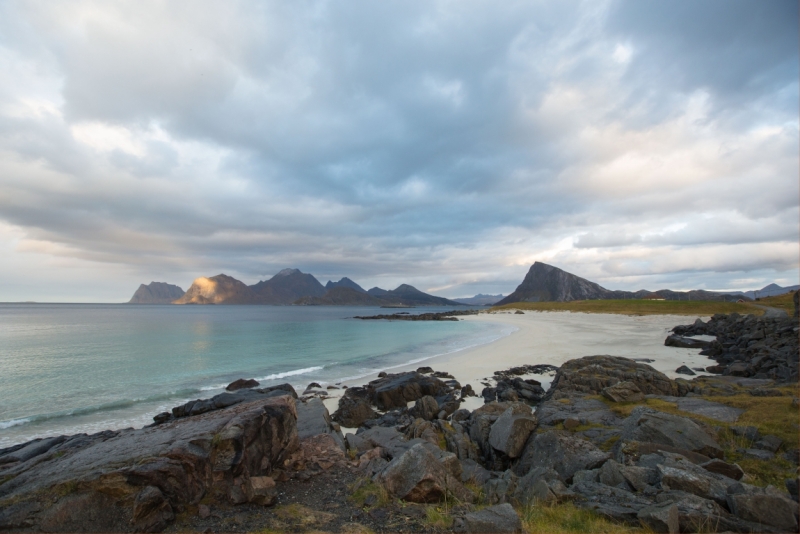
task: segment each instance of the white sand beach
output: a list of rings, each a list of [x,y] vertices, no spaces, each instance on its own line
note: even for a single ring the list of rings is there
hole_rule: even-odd
[[[682,377],[674,371],[682,365],[701,368],[716,364],[713,360],[699,354],[699,350],[669,347],[664,346],[664,340],[675,325],[692,323],[697,317],[669,315],[632,316],[615,314],[595,314],[564,312],[527,312],[518,315],[512,311],[461,317],[462,320],[500,322],[517,328],[509,335],[487,344],[440,356],[412,365],[396,368],[392,372],[410,371],[422,365],[450,373],[463,385],[470,384],[479,395],[483,387],[482,383],[496,371],[524,364],[548,364],[559,366],[568,360],[590,355],[608,355],[652,359],[650,365],[672,378]],[[331,413],[338,407],[337,390],[331,390],[332,395],[325,403]],[[350,386],[364,385],[378,376],[373,375],[346,384]],[[479,397],[462,406],[472,410],[483,403]],[[546,390],[549,386],[551,376],[536,377]]]

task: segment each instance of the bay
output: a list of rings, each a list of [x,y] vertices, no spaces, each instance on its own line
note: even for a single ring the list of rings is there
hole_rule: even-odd
[[[324,385],[337,383],[492,341],[510,333],[508,326],[474,321],[360,321],[351,317],[387,312],[378,308],[346,307],[240,306],[161,306],[106,304],[0,304],[0,448],[38,437],[130,427],[140,427],[150,423],[155,414],[192,399],[211,397],[237,378],[257,378],[264,386],[288,381],[300,391],[312,380]],[[441,308],[415,308],[409,312],[445,311]]]

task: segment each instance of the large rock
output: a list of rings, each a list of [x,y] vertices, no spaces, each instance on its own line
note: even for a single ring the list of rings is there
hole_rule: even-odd
[[[558,472],[564,482],[569,483],[576,471],[592,469],[598,467],[610,458],[610,454],[600,450],[591,443],[575,436],[553,431],[537,434],[534,439],[529,441],[519,462],[515,468],[515,472],[522,477],[532,469],[537,468],[549,468]]]
[[[706,432],[690,419],[657,411],[646,407],[636,407],[624,422],[621,434],[621,439],[664,444],[675,448],[684,449],[702,454],[711,458],[723,458],[723,451],[720,445]]]
[[[415,405],[409,412],[413,417],[417,417],[425,420],[430,421],[436,418],[439,411],[439,405],[434,397],[426,395],[416,401]]]
[[[536,427],[537,423],[535,417],[528,415],[515,415],[514,408],[509,408],[501,414],[491,427],[489,437],[489,444],[495,449],[504,453],[511,458],[516,458],[520,456],[524,448],[526,442],[531,433]]]
[[[459,478],[454,477],[427,447],[424,443],[418,443],[399,456],[393,459],[379,475],[379,481],[391,495],[410,502],[425,503],[441,502],[448,492],[463,501],[471,502],[474,497],[461,483]]]
[[[676,534],[680,533],[679,512],[678,507],[672,503],[667,504],[648,506],[640,510],[637,515],[639,520],[654,532]]]
[[[240,378],[230,383],[226,388],[227,391],[236,391],[236,390],[253,388],[259,386],[260,384],[257,380],[253,379],[246,379]]]
[[[323,434],[330,434],[340,449],[345,450],[345,442],[339,426],[332,422],[330,415],[322,400],[318,398],[313,398],[306,401],[296,401],[297,421],[297,430],[299,439],[302,440]]]
[[[637,362],[628,358],[609,356],[589,356],[568,361],[561,366],[555,376],[548,395],[555,399],[569,396],[571,392],[579,392],[591,394],[600,394],[604,388],[616,385],[621,382],[631,382],[644,394],[683,396],[688,392],[688,387],[670,379],[665,375],[646,364]]]
[[[343,396],[339,399],[338,408],[333,414],[332,419],[347,428],[357,428],[362,425],[365,421],[377,418],[377,414],[370,404],[369,393],[365,388],[355,387],[351,387],[346,390]]]
[[[26,525],[36,529],[71,531],[101,530],[112,531],[128,530],[132,525],[142,530],[159,530],[169,522],[172,512],[198,503],[202,498],[237,503],[247,501],[246,484],[249,479],[267,475],[273,468],[282,467],[284,462],[299,446],[294,399],[289,396],[262,397],[259,401],[238,404],[191,417],[184,417],[147,428],[74,435],[26,460],[4,463],[0,472],[0,479],[7,478],[0,488],[0,528],[19,528]],[[53,493],[62,495],[57,501],[52,498]]]
[[[393,408],[405,407],[408,402],[415,401],[427,395],[434,397],[440,396],[448,391],[447,385],[437,378],[420,374],[416,372],[405,372],[407,373],[391,374],[370,382],[367,387],[373,402],[380,410],[389,410]]]
[[[798,512],[798,504],[771,486],[765,489],[738,483],[728,489],[727,501],[728,507],[733,514],[747,521],[772,527],[784,532],[798,532],[798,526],[797,518]]]
[[[491,506],[479,511],[466,514],[456,529],[456,532],[481,533],[517,533],[522,532],[522,523],[517,513],[510,504],[506,503],[498,505]]]

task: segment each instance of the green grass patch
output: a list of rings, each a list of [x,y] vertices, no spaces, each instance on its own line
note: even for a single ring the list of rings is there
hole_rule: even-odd
[[[800,431],[797,426],[798,422],[798,409],[792,406],[792,397],[798,394],[797,389],[792,387],[778,388],[785,396],[773,397],[758,397],[750,395],[745,389],[736,387],[741,392],[733,395],[711,395],[701,397],[707,400],[745,410],[736,423],[731,424],[679,410],[675,404],[657,399],[647,399],[641,403],[615,403],[596,395],[592,397],[605,401],[610,409],[622,417],[627,417],[637,405],[644,405],[663,412],[690,418],[709,427],[721,428],[717,435],[717,440],[724,450],[726,461],[738,463],[749,477],[748,483],[760,486],[773,485],[783,489],[785,479],[795,476],[796,466],[782,457],[786,449],[795,448],[800,440]],[[737,450],[753,448],[754,443],[743,436],[736,435],[729,427],[734,426],[755,426],[761,435],[775,435],[784,442],[774,459],[769,461],[747,458]],[[608,448],[600,447],[609,450],[613,443]]]
[[[377,500],[373,506],[386,506],[391,500],[391,498],[386,490],[382,485],[378,484],[371,480],[367,479],[358,481],[349,488],[351,494],[349,499],[360,507],[364,506],[365,501],[370,495],[374,495]]]
[[[745,303],[738,303],[710,301],[682,301],[670,300],[659,301],[643,299],[627,299],[625,300],[588,300],[564,302],[519,302],[490,308],[490,311],[501,311],[518,309],[532,311],[554,311],[635,315],[685,315],[701,317],[708,316],[718,313],[733,313],[762,315],[764,310]]]
[[[791,317],[794,313],[793,294],[788,292],[787,294],[776,296],[761,298],[756,304],[782,309]]]
[[[426,509],[426,515],[425,522],[428,526],[439,529],[451,529],[454,519],[450,514],[449,511],[442,507],[436,506],[428,506]]]
[[[554,504],[545,504],[533,502],[519,510],[524,530],[530,533],[543,534],[552,534],[571,533],[580,534],[595,533],[599,534],[634,533],[643,533],[649,530],[612,521],[592,511],[579,508],[572,503]]]

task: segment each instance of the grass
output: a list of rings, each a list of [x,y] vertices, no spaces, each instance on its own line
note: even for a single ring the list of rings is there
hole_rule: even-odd
[[[571,503],[553,504],[546,504],[533,502],[519,510],[524,530],[529,533],[544,534],[556,534],[569,533],[582,534],[595,533],[599,534],[634,533],[650,532],[640,527],[635,527],[612,521],[590,510],[578,508]]]
[[[762,305],[782,309],[791,317],[794,313],[793,294],[788,292],[787,294],[776,296],[762,298],[756,303]]]
[[[374,495],[377,500],[374,506],[386,506],[392,499],[387,491],[382,485],[378,484],[373,481],[368,479],[364,480],[363,479],[353,484],[349,489],[351,494],[349,498],[360,507],[364,506],[365,501],[370,495]]]
[[[722,429],[717,436],[717,440],[724,450],[726,461],[739,464],[750,478],[747,482],[762,487],[770,484],[783,489],[785,479],[795,476],[796,466],[782,457],[782,453],[787,449],[796,447],[800,438],[800,431],[797,427],[798,421],[798,409],[792,406],[792,397],[798,395],[798,390],[793,387],[778,388],[785,396],[773,397],[754,397],[741,388],[736,388],[739,392],[733,395],[711,395],[701,397],[707,400],[745,410],[736,423],[731,424],[679,410],[675,404],[656,399],[648,399],[643,403],[614,403],[599,396],[595,397],[609,404],[610,409],[622,417],[627,417],[636,406],[645,405],[660,411],[690,418],[709,427],[717,427]],[[736,449],[752,448],[753,443],[729,429],[733,426],[755,426],[761,435],[775,435],[785,442],[777,453],[775,459],[767,461],[746,457]]]
[[[426,509],[426,516],[425,523],[432,527],[440,529],[450,529],[455,519],[450,515],[449,511],[442,507],[434,506],[428,506]]]
[[[304,526],[326,524],[337,517],[333,514],[312,509],[297,503],[292,504],[284,505],[275,507],[274,512],[276,516],[280,519]]]
[[[661,301],[641,299],[627,299],[625,300],[588,300],[564,302],[519,302],[491,308],[490,311],[516,310],[517,309],[535,311],[564,311],[590,313],[600,313],[634,315],[686,315],[699,317],[708,316],[718,313],[733,313],[762,315],[764,310],[745,303],[736,303],[717,301]]]

